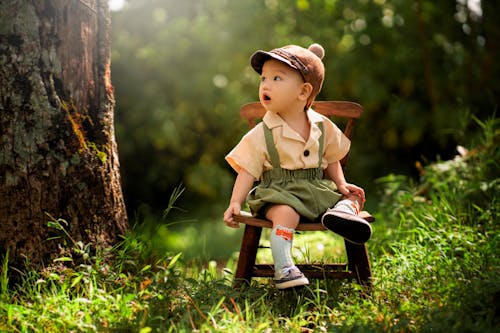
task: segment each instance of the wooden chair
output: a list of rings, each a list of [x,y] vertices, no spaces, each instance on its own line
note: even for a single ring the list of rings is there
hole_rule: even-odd
[[[254,217],[247,213],[234,216],[235,221],[245,225],[235,277],[235,287],[239,288],[245,282],[250,283],[253,277],[274,277],[274,268],[272,264],[256,264],[256,257],[263,228],[272,228],[272,222],[264,219]],[[370,287],[372,272],[366,245],[357,245],[345,240],[345,246],[347,258],[347,263],[326,264],[297,264],[296,266],[309,278],[338,279],[356,279],[359,284]],[[313,103],[313,108],[318,112],[329,117],[344,118],[346,122],[344,129],[345,134],[350,140],[352,133],[355,119],[359,119],[363,111],[361,105],[352,102],[336,101],[320,101]],[[248,121],[250,128],[254,127],[259,119],[263,117],[266,111],[258,101],[241,106],[240,116]],[[321,231],[328,230],[319,222],[301,221],[296,229],[298,231]],[[368,212],[361,212],[360,216],[373,223],[374,219]],[[347,160],[347,156],[340,162],[344,168]]]

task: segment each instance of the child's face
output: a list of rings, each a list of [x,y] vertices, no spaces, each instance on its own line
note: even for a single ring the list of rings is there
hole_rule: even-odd
[[[261,79],[259,89],[259,97],[260,101],[265,108],[275,113],[282,113],[290,110],[294,110],[298,107],[303,109],[308,96],[303,97],[303,92],[304,80],[298,71],[277,60],[271,59],[264,63],[262,70]]]

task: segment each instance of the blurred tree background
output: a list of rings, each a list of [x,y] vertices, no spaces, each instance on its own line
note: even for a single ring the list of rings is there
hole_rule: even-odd
[[[201,214],[221,219],[228,200],[235,175],[223,158],[247,130],[247,125],[239,119],[239,107],[244,103],[258,99],[258,76],[249,66],[249,57],[257,49],[267,50],[288,44],[298,44],[305,47],[316,41],[325,47],[326,79],[318,100],[350,100],[364,105],[365,113],[356,126],[349,168],[346,172],[348,180],[366,188],[372,206],[377,203],[375,179],[391,173],[419,176],[415,164],[449,158],[456,154],[456,145],[478,130],[470,120],[472,116],[482,119],[494,117],[500,94],[500,72],[499,55],[500,27],[494,15],[500,12],[500,3],[495,1],[465,0],[434,1],[428,0],[128,0],[122,8],[112,13],[112,73],[116,102],[116,127],[125,197],[131,219],[136,213],[158,214],[164,209],[174,188],[182,183],[186,189],[176,205],[186,209],[192,217]]]

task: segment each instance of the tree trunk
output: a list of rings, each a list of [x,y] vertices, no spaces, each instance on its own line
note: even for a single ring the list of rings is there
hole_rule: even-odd
[[[57,256],[64,238],[54,239],[54,230],[48,227],[47,222],[53,219],[64,219],[68,225],[63,224],[72,241],[103,248],[112,245],[120,234],[124,233],[128,225],[120,183],[119,166],[113,123],[114,96],[110,78],[110,19],[107,0],[1,0],[0,6],[0,256],[9,253],[9,262],[19,267],[27,260],[35,267],[48,264]]]

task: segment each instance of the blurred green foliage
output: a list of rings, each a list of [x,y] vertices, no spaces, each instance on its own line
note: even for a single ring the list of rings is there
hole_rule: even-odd
[[[292,43],[305,46],[317,41],[325,47],[326,79],[318,100],[354,100],[364,106],[366,112],[357,124],[347,178],[368,190],[369,201],[377,178],[392,173],[417,174],[416,161],[425,163],[440,158],[448,158],[455,154],[455,146],[480,128],[470,121],[471,116],[480,119],[490,118],[497,108],[500,94],[500,72],[499,55],[500,29],[494,16],[500,11],[500,3],[494,1],[372,0],[129,0],[123,9],[112,13],[112,73],[116,102],[116,130],[126,199],[130,214],[149,206],[152,212],[158,212],[164,207],[172,190],[181,183],[187,188],[178,205],[192,211],[211,206],[216,216],[229,197],[235,175],[223,158],[247,130],[246,124],[238,118],[241,104],[257,99],[258,76],[249,65],[249,57],[257,49],[270,49]]]

